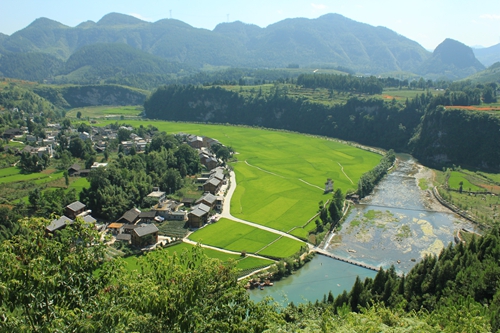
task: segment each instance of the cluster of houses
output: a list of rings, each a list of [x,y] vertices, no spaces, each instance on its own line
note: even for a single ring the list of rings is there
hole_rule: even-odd
[[[52,220],[50,224],[46,228],[46,232],[49,234],[53,234],[69,225],[73,224],[76,218],[80,218],[86,223],[90,225],[96,225],[97,220],[90,215],[91,211],[86,209],[86,205],[80,202],[81,201],[77,201],[72,203],[65,207],[64,215],[57,219]]]
[[[221,188],[226,182],[224,168],[219,166],[220,162],[210,149],[214,144],[221,144],[216,140],[211,138],[186,134],[180,134],[184,141],[198,151],[200,162],[209,170],[196,179],[199,189],[204,194],[198,198],[184,198],[179,202],[165,198],[167,194],[156,187],[148,196],[154,204],[149,211],[141,212],[138,208],[133,208],[126,212],[116,221],[110,224],[105,228],[119,241],[123,241],[138,247],[143,247],[157,243],[159,230],[154,222],[171,221],[185,221],[188,227],[195,229],[201,227],[209,222],[214,211],[221,210],[224,202],[224,197]],[[61,127],[56,124],[46,130],[46,139],[39,139],[27,133],[27,129],[11,129],[4,132],[3,137],[8,139],[25,138],[28,142],[34,144],[25,146],[22,151],[27,151],[33,154],[36,153],[40,156],[46,153],[52,156],[52,152],[57,144],[56,137]],[[77,201],[65,207],[65,214],[61,217],[52,221],[46,229],[47,233],[53,234],[69,225],[73,224],[77,216],[87,223],[96,225],[96,219],[91,216],[90,212],[83,203]],[[96,151],[105,151],[107,142],[111,139],[116,139],[118,130],[93,126],[91,132],[77,132],[75,128],[68,131],[77,133],[81,140],[92,140]],[[126,152],[133,147],[138,152],[144,151],[151,138],[144,138],[132,133],[129,141],[120,142]],[[90,169],[85,169],[74,163],[68,170],[69,176],[87,176],[92,169],[100,167],[106,167],[107,163],[99,163],[95,162]],[[130,131],[134,129],[121,126]]]
[[[20,152],[28,152],[32,154],[38,154],[40,158],[42,154],[47,154],[51,157],[58,143],[56,139],[62,128],[59,124],[48,124],[44,130],[45,134],[45,138],[40,138],[28,133],[28,127],[7,129],[2,134],[2,138],[10,140],[16,139],[25,141],[27,145]],[[70,136],[77,135],[82,141],[91,140],[94,148],[98,152],[104,152],[109,141],[118,138],[118,130],[123,129],[133,132],[133,127],[122,126],[118,129],[114,129],[105,127],[91,127],[91,131],[87,132],[78,132],[77,128],[72,128],[65,130],[65,135]],[[150,136],[143,138],[134,133],[131,133],[130,140],[120,142],[127,153],[133,146],[137,152],[145,151],[147,144],[152,141]]]
[[[189,198],[183,198],[181,202],[173,200],[167,198],[165,192],[159,190],[159,188],[155,188],[148,196],[155,203],[149,211],[142,211],[136,208],[133,208],[124,213],[120,218],[104,227],[109,232],[115,237],[116,241],[122,241],[137,247],[144,247],[158,243],[159,230],[155,223],[159,223],[165,220],[170,221],[182,221],[186,222],[189,228],[195,229],[199,228],[208,223],[211,215],[217,210],[222,210],[224,200],[224,196],[220,192],[213,193],[207,190],[199,199]],[[65,207],[65,214],[61,217],[52,221],[46,228],[46,232],[52,234],[74,223],[74,220],[78,217],[90,225],[96,225],[96,219],[91,216],[91,211],[86,209],[86,206],[82,202],[77,201]],[[211,179],[217,177],[221,178],[221,182],[225,182],[223,169],[219,167],[204,175]]]

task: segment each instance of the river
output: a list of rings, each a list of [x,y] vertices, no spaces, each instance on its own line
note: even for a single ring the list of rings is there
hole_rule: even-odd
[[[454,232],[460,228],[475,229],[474,225],[436,203],[430,192],[421,190],[418,185],[419,179],[431,176],[430,171],[421,166],[410,155],[398,155],[398,166],[380,182],[372,194],[353,207],[339,230],[323,248],[336,256],[373,266],[387,268],[394,265],[398,273],[406,273],[427,254],[438,254],[443,247],[454,241]],[[342,293],[344,289],[350,290],[358,274],[362,279],[375,276],[375,272],[359,267],[341,262],[318,254],[313,260],[292,276],[276,283],[273,287],[250,291],[250,297],[255,300],[259,300],[266,296],[270,296],[282,302],[287,299],[295,303],[320,299],[331,290],[334,296]]]

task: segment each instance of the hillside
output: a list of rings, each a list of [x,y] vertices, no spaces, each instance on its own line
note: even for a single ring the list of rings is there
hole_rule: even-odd
[[[500,83],[500,62],[496,62],[486,69],[480,72],[479,72],[467,77],[466,80],[470,80],[475,83],[486,83],[495,82]]]
[[[32,81],[40,81],[57,75],[64,67],[63,61],[49,54],[37,52],[29,53],[12,53],[8,53],[0,56],[0,75],[6,77],[15,78]]]
[[[97,23],[90,21],[84,22],[74,27],[69,27],[46,18],[37,19],[27,27],[11,35],[0,40],[0,48],[13,53],[41,52],[50,54],[67,61],[79,48],[98,43],[124,43],[134,48],[172,61],[199,67],[205,65],[241,67],[285,67],[293,62],[301,66],[324,65],[343,66],[362,72],[415,71],[421,63],[429,57],[429,53],[419,44],[384,27],[375,27],[351,20],[338,14],[328,14],[315,19],[298,18],[285,20],[263,28],[238,22],[220,24],[213,31],[195,28],[179,20],[165,19],[150,23],[122,14],[112,13],[105,16]]]
[[[451,39],[447,39],[437,46],[431,57],[424,62],[418,71],[424,75],[433,76],[436,78],[445,77],[452,80],[462,78],[480,71],[484,70],[485,67],[476,59],[471,48],[457,41]]]
[[[497,62],[500,62],[500,43],[490,47],[478,49],[473,49],[473,51],[476,57],[483,65],[488,66],[489,66]]]

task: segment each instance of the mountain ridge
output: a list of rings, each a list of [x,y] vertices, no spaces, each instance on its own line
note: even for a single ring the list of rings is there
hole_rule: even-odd
[[[353,20],[339,14],[331,13],[314,19],[302,18],[290,18],[272,24],[264,28],[241,22],[221,23],[212,30],[196,28],[182,21],[171,19],[162,19],[155,22],[147,22],[132,16],[118,13],[108,13],[97,22],[89,21],[82,22],[75,27],[69,27],[47,18],[39,18],[23,29],[7,37],[0,36],[0,49],[4,52],[20,53],[37,52],[51,54],[62,60],[67,60],[82,47],[99,43],[109,44],[122,43],[172,62],[176,62],[200,69],[206,65],[213,66],[259,68],[273,68],[286,67],[291,64],[296,64],[302,67],[324,66],[349,68],[356,72],[370,75],[391,72],[411,72],[419,74],[423,64],[433,56],[418,43],[385,27],[371,25]],[[463,74],[471,75],[470,71]],[[464,67],[474,67],[470,64]]]

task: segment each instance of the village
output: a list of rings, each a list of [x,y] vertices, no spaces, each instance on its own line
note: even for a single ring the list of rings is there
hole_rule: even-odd
[[[202,194],[199,198],[186,197],[176,200],[168,197],[170,190],[153,187],[153,191],[147,195],[148,201],[152,204],[150,208],[141,210],[135,206],[123,212],[122,216],[115,221],[100,221],[92,215],[92,211],[82,202],[76,201],[64,207],[64,215],[51,221],[47,227],[46,232],[53,235],[65,227],[74,223],[75,219],[79,218],[84,222],[111,236],[109,243],[120,242],[138,249],[152,249],[157,244],[163,244],[167,241],[180,239],[179,235],[165,235],[158,229],[157,224],[166,224],[170,222],[183,225],[186,230],[196,230],[207,224],[217,221],[216,213],[221,212],[224,202],[224,195],[229,183],[225,176],[229,173],[223,163],[210,149],[215,144],[221,145],[217,140],[211,138],[181,133],[179,137],[198,153],[200,163],[204,166],[204,170],[194,181],[198,190]],[[34,155],[40,158],[44,156],[51,158],[57,148],[61,143],[61,132],[67,137],[78,138],[84,142],[91,143],[96,152],[104,152],[108,144],[113,140],[120,139],[120,132],[126,132],[130,133],[128,140],[119,141],[119,151],[125,154],[138,153],[144,152],[153,139],[147,133],[142,137],[133,132],[133,127],[121,126],[117,128],[91,126],[88,131],[80,131],[76,128],[64,128],[59,124],[48,124],[44,130],[44,138],[29,134],[27,128],[9,129],[2,134],[3,138],[13,141],[19,140],[26,145],[21,149],[15,147],[3,146],[6,150],[10,149],[13,153]],[[107,168],[108,163],[95,161],[88,168],[78,163],[72,164],[67,170],[67,176],[72,177],[87,177],[93,169]]]

